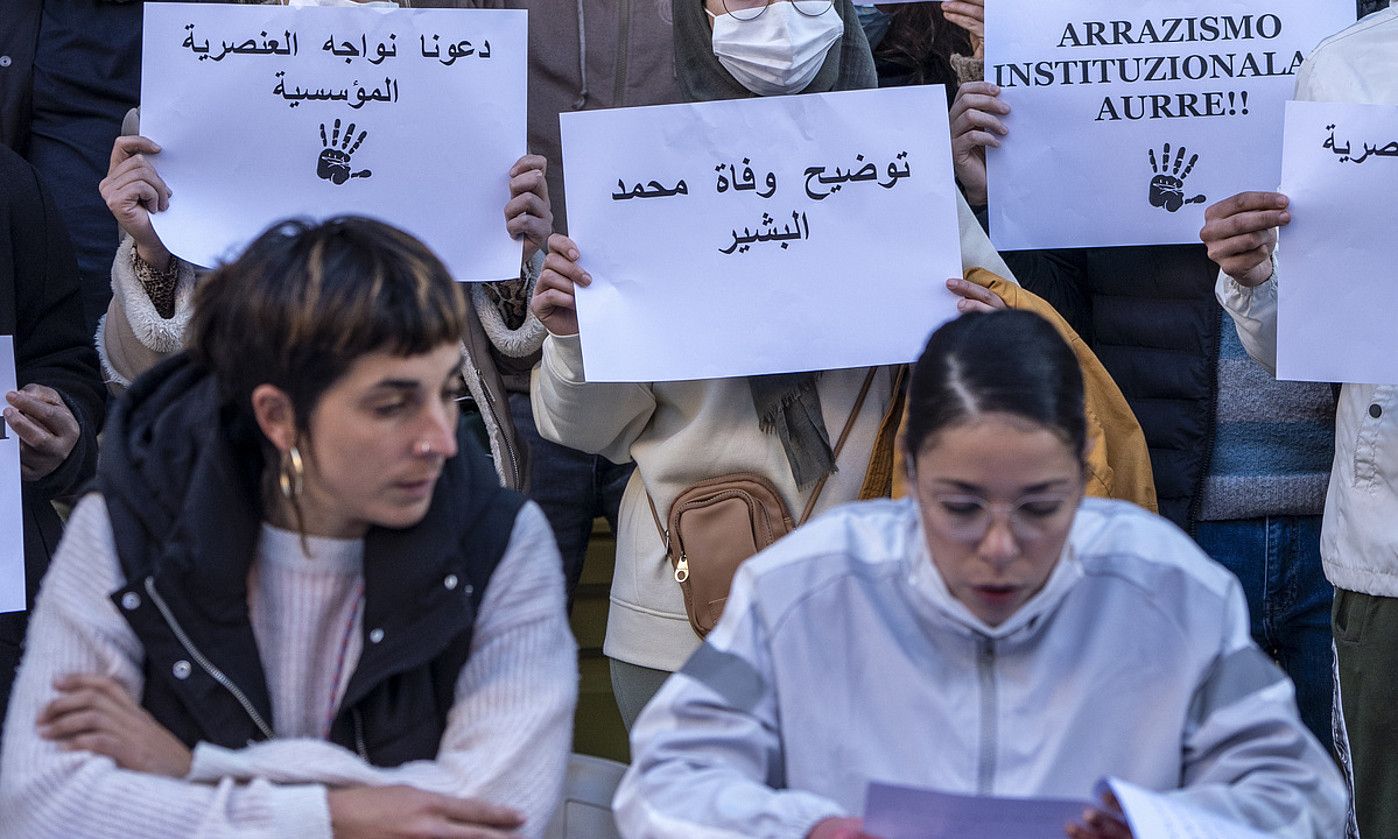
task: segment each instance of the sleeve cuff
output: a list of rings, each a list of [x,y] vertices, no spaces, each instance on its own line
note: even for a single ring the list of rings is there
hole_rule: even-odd
[[[114,259],[112,273],[112,286],[113,294],[123,311],[134,335],[146,347],[157,353],[167,354],[183,349],[184,333],[192,314],[193,295],[196,278],[194,266],[184,260],[176,259],[178,278],[175,291],[175,311],[171,318],[162,318],[131,265],[135,246],[134,240],[127,236],[122,242]]]
[[[334,834],[326,787],[318,784],[300,784],[296,785],[276,785],[269,820],[274,823],[277,835],[296,837],[300,839],[333,839]],[[265,781],[256,781],[253,787],[270,783]]]
[[[550,333],[544,342],[543,349],[543,363],[553,377],[563,382],[573,384],[581,384],[586,382],[580,339],[580,335],[560,336]]]
[[[1250,320],[1255,319],[1259,313],[1274,308],[1276,304],[1277,292],[1275,277],[1275,262],[1273,262],[1273,273],[1266,281],[1254,287],[1243,286],[1232,276],[1220,271],[1216,287],[1216,296],[1219,302],[1230,314]]]
[[[850,815],[832,801],[819,796],[806,793],[788,793],[793,797],[786,802],[793,807],[792,817],[788,822],[793,828],[792,839],[804,839],[817,824],[826,819],[835,818],[844,818]]]
[[[196,783],[214,783],[226,777],[233,778],[240,778],[236,760],[229,759],[236,753],[221,747],[204,742],[199,742],[192,751],[190,768],[184,780]]]

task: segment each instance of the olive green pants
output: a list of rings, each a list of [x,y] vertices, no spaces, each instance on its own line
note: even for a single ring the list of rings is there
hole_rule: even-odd
[[[1398,836],[1398,598],[1375,596],[1337,589],[1331,613],[1337,654],[1339,701],[1337,705],[1336,746],[1352,785],[1355,815],[1360,839],[1384,839]]]

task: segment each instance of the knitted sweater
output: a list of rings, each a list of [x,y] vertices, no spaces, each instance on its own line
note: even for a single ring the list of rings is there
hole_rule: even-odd
[[[1224,321],[1220,336],[1218,359],[1218,384],[1214,441],[1209,473],[1204,481],[1199,520],[1212,521],[1279,515],[1320,515],[1324,508],[1334,444],[1335,397],[1328,384],[1278,381],[1248,355],[1227,312],[1220,312]]]
[[[116,677],[134,697],[143,691],[142,652],[135,636],[107,596],[120,585],[119,565],[104,501],[93,495],[78,505],[39,597],[26,654],[9,711],[0,770],[0,837],[236,837],[332,837],[327,787],[405,785],[512,806],[527,815],[524,836],[540,836],[561,795],[576,694],[575,645],[566,624],[560,566],[549,525],[532,503],[520,512],[509,544],[484,597],[469,660],[457,679],[456,699],[437,759],[386,769],[373,767],[351,752],[322,740],[323,717],[343,689],[335,673],[354,668],[355,644],[341,644],[347,623],[352,638],[362,617],[356,603],[356,545],[313,539],[311,561],[299,556],[299,539],[264,530],[250,590],[251,608],[274,707],[276,739],[234,751],[200,743],[187,778],[175,779],[120,769],[109,759],[84,752],[66,752],[38,736],[33,720],[54,695],[52,680],[65,673],[100,673]]]

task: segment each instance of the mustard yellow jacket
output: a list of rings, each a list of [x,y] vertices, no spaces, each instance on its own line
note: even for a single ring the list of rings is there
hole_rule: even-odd
[[[1130,501],[1154,512],[1158,511],[1148,448],[1141,428],[1123,394],[1087,345],[1048,302],[1017,285],[979,267],[966,272],[966,279],[988,289],[1002,298],[1010,308],[1030,311],[1048,320],[1071,347],[1079,363],[1085,386],[1085,405],[1089,439],[1087,495]],[[895,499],[905,494],[904,470],[901,460],[901,448],[894,442],[902,433],[902,407],[899,403],[898,412],[885,418],[885,428],[892,428],[892,417],[899,417],[897,434],[880,435],[880,443],[887,439],[887,446],[876,447],[864,488],[866,497],[882,496],[885,486]]]

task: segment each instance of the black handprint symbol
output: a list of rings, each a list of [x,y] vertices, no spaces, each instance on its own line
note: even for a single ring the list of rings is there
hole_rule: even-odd
[[[367,136],[367,131],[360,131],[358,138],[353,138],[356,127],[356,123],[350,123],[341,140],[340,135],[341,121],[337,118],[333,124],[331,136],[327,142],[325,124],[320,124],[320,133],[323,149],[319,156],[317,168],[317,176],[338,185],[352,178],[367,178],[372,176],[372,172],[366,169],[351,173],[350,161],[351,157]]]
[[[1170,158],[1170,144],[1165,142],[1159,164],[1153,149],[1147,150],[1154,175],[1149,185],[1149,199],[1151,206],[1163,208],[1172,213],[1176,212],[1187,204],[1203,203],[1208,199],[1201,194],[1188,199],[1184,198],[1184,181],[1189,175],[1198,160],[1198,154],[1193,155],[1185,165],[1186,149],[1180,145],[1172,165]]]

